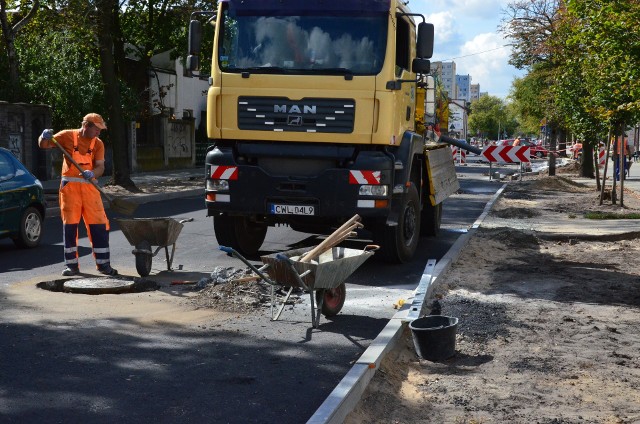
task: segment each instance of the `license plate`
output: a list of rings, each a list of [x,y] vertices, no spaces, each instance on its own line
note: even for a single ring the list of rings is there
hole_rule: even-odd
[[[273,214],[301,215],[315,215],[315,207],[308,205],[290,205],[270,204],[270,213]]]

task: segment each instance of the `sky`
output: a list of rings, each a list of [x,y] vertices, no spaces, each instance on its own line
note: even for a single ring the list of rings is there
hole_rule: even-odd
[[[508,64],[510,47],[502,47],[509,42],[497,30],[504,16],[502,12],[510,1],[501,0],[409,0],[409,7],[412,12],[424,14],[427,22],[433,23],[435,28],[435,40],[433,61],[455,62],[457,75],[471,75],[471,84],[480,84],[480,91],[504,99],[508,96],[514,77],[522,77],[525,73]]]

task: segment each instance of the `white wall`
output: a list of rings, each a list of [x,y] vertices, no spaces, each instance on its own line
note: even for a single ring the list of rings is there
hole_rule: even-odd
[[[179,59],[167,62],[167,53],[156,55],[152,60],[153,66],[163,65],[166,67],[160,68],[156,68],[150,71],[149,82],[149,86],[151,93],[150,97],[152,113],[157,114],[161,113],[160,108],[155,106],[160,98],[160,91],[167,93],[162,99],[162,103],[165,108],[172,108],[176,119],[183,119],[183,110],[191,110],[195,119],[195,127],[197,128],[200,124],[201,112],[206,110],[206,95],[209,85],[207,80],[202,80],[197,77],[184,77],[184,69]]]

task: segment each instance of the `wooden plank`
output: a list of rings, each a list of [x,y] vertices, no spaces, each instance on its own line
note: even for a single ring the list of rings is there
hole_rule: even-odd
[[[460,187],[450,149],[447,144],[441,147],[436,149],[425,150],[425,160],[429,179],[430,197],[431,204],[434,206],[440,203],[451,195],[457,192]]]

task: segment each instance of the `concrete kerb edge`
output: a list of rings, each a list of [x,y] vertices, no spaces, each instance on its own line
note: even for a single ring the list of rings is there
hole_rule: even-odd
[[[381,332],[373,341],[350,370],[306,423],[309,424],[334,424],[342,423],[350,412],[354,410],[366,388],[387,353],[395,348],[408,322],[407,315],[411,304],[407,302],[391,319]],[[432,294],[440,275],[444,274],[459,257],[463,249],[480,226],[503,192],[507,184],[503,184],[487,204],[481,214],[468,231],[460,237],[443,257],[435,266],[422,302],[422,307],[426,306],[426,301]],[[426,267],[422,277],[429,274]]]

